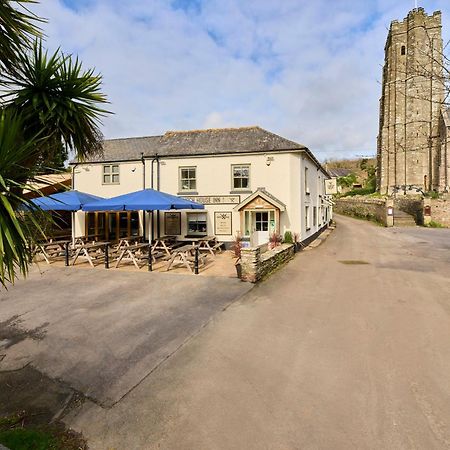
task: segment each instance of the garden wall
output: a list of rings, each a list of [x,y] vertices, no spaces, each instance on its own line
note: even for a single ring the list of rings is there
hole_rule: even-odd
[[[392,215],[388,215],[388,208],[393,207],[393,200],[380,199],[355,196],[353,197],[346,197],[335,200],[335,204],[333,208],[334,212],[345,215],[362,218],[368,220],[375,221],[386,226],[393,226],[393,222]]]
[[[431,215],[428,221],[430,220],[446,227],[450,227],[450,199],[448,196],[447,198],[433,199],[424,199],[425,206],[429,205],[431,210]]]
[[[268,248],[268,244],[264,244],[260,246],[241,249],[241,263],[242,273],[241,278],[242,280],[254,283],[260,280],[277,268],[283,265],[288,261],[294,257],[294,244],[282,244],[270,250]]]

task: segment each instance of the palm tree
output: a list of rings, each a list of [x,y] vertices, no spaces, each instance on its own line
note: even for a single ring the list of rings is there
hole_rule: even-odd
[[[109,112],[100,106],[108,102],[101,90],[102,77],[91,70],[84,70],[79,60],[58,50],[50,55],[43,49],[42,42],[31,37],[39,35],[39,30],[32,22],[39,19],[27,10],[20,12],[14,9],[9,0],[0,0],[0,87],[2,91],[0,101],[0,284],[12,283],[19,273],[26,274],[30,258],[30,243],[37,236],[43,235],[35,209],[25,207],[28,203],[23,193],[35,175],[56,152],[69,149],[81,160],[94,153],[101,151],[103,137],[100,128],[100,118]],[[16,4],[23,7],[25,3],[35,3],[31,0],[19,0]],[[29,211],[24,215],[24,208]]]
[[[3,84],[8,90],[3,96],[6,108],[19,112],[23,116],[25,138],[42,132],[46,138],[41,145],[40,159],[45,160],[52,157],[52,153],[61,149],[61,142],[75,153],[79,160],[100,151],[103,137],[100,128],[100,118],[109,112],[98,105],[107,103],[107,98],[100,90],[102,78],[91,69],[84,71],[78,58],[72,59],[71,55],[65,55],[59,50],[50,55],[44,50],[40,41],[35,41],[30,51],[19,55],[14,74],[4,76]]]
[[[7,70],[12,70],[17,59],[18,53],[29,46],[30,38],[41,36],[40,29],[35,24],[35,22],[43,22],[44,20],[39,18],[27,9],[26,4],[37,3],[33,0],[18,0],[14,1],[15,7],[13,6],[13,2],[9,0],[0,0],[0,71]]]
[[[7,111],[3,111],[0,115],[0,284],[5,286],[7,282],[13,282],[19,272],[26,275],[30,256],[30,244],[42,234],[39,217],[40,213],[31,207],[28,199],[23,195],[23,191],[36,172],[26,165],[26,161],[33,157],[36,151],[39,140],[35,137],[26,141],[22,140],[23,121],[19,117]],[[25,214],[18,209],[29,207],[29,213]]]

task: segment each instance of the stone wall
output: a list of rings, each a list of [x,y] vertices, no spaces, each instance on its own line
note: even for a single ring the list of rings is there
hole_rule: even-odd
[[[450,197],[445,198],[433,199],[424,199],[425,206],[430,206],[431,211],[431,216],[425,218],[425,223],[432,221],[436,223],[440,224],[446,227],[450,227]]]
[[[424,205],[422,196],[412,197],[414,196],[407,196],[403,195],[395,198],[394,201],[394,207],[411,215],[415,218],[416,223],[420,225],[423,224],[423,209]]]
[[[283,265],[294,256],[294,244],[282,244],[269,251],[267,243],[260,246],[241,249],[241,263],[242,273],[241,278],[242,280],[254,283],[260,280],[277,268]]]
[[[347,215],[377,222],[386,226],[393,226],[393,216],[388,214],[388,208],[393,207],[393,201],[389,199],[388,200],[382,199],[370,198],[356,196],[352,197],[346,197],[335,200],[335,204],[333,208],[334,212],[340,214]]]

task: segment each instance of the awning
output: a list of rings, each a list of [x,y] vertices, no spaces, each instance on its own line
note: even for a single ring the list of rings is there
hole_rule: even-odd
[[[134,192],[107,199],[85,204],[82,208],[83,211],[141,211],[165,210],[178,209],[204,209],[204,205],[169,194],[151,189],[146,189]]]
[[[57,211],[76,211],[81,209],[84,204],[91,203],[101,200],[105,200],[103,198],[94,195],[81,192],[75,190],[71,190],[50,195],[46,197],[39,197],[31,200],[31,203],[35,206],[46,211],[52,210]],[[31,207],[27,207],[28,210]]]

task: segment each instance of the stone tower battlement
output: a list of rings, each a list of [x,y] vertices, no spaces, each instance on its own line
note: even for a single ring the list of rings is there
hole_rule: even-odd
[[[383,71],[382,92],[380,103],[380,117],[377,155],[378,159],[378,188],[383,194],[399,190],[407,191],[407,185],[427,191],[439,188],[438,160],[439,140],[439,126],[441,111],[444,101],[444,90],[442,73],[443,61],[443,46],[441,30],[441,11],[428,15],[423,8],[416,8],[409,12],[403,21],[392,20],[388,34],[385,47],[385,59]]]

